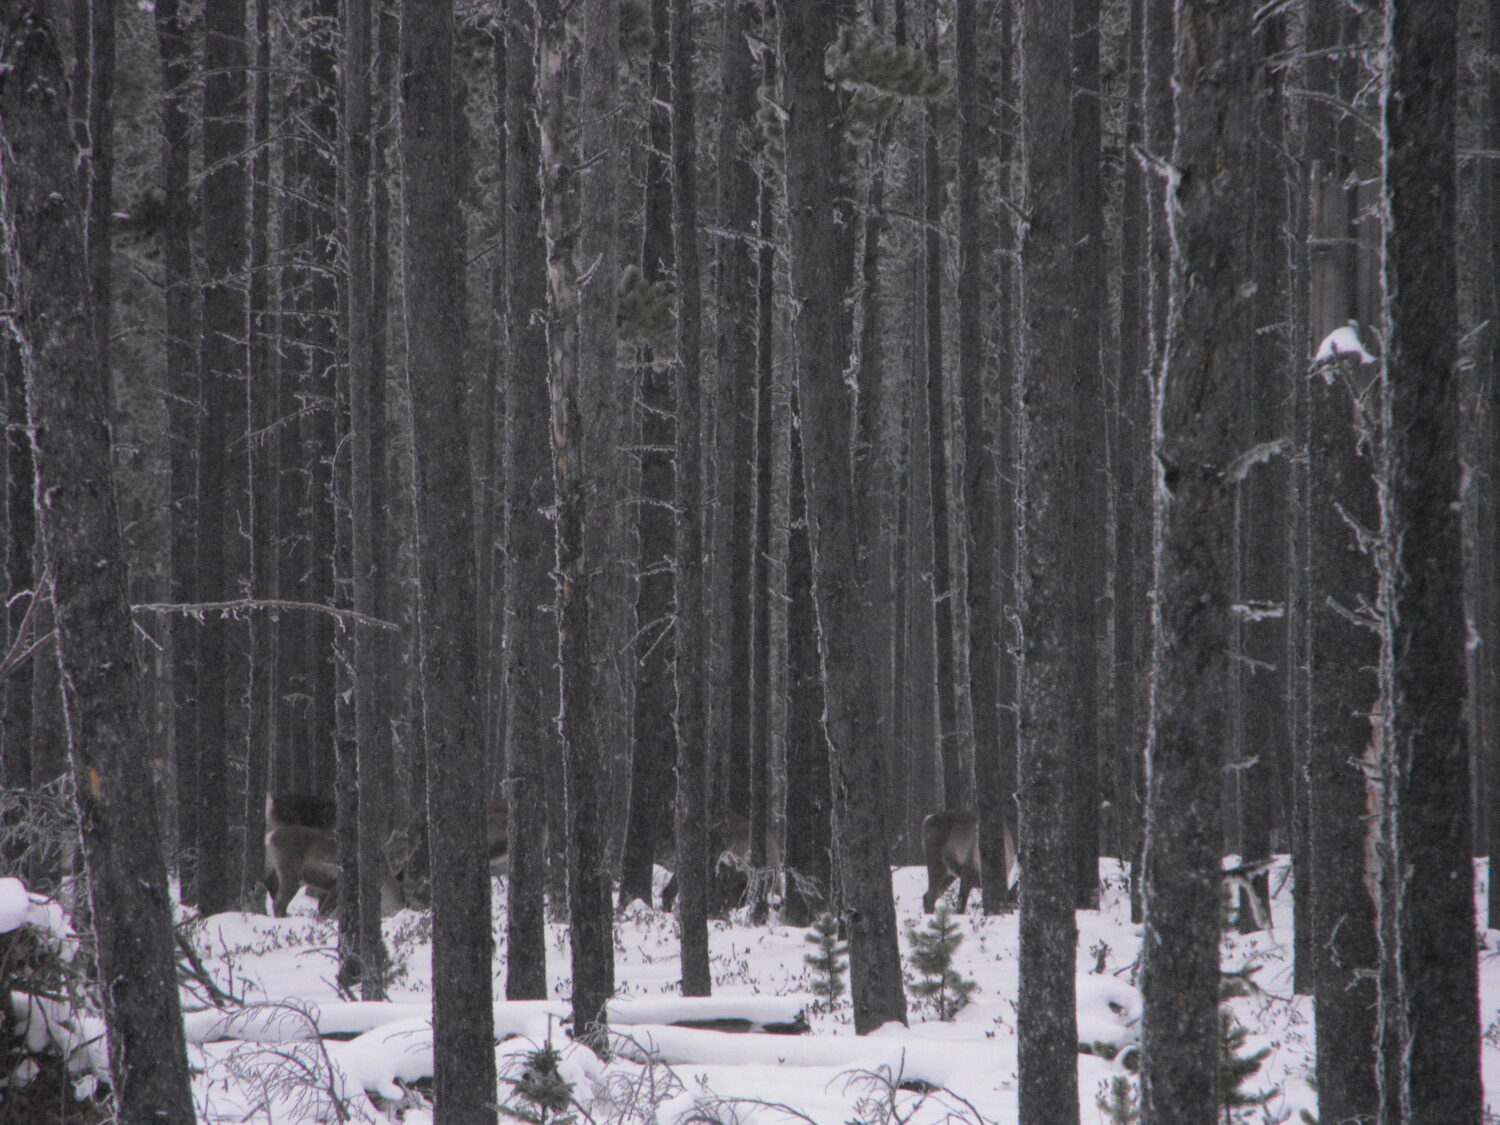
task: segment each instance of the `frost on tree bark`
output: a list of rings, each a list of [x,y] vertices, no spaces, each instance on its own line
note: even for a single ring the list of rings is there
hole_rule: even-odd
[[[1420,5],[1385,4],[1387,69],[1383,105],[1384,294],[1388,337],[1382,539],[1388,556],[1382,576],[1387,632],[1384,651],[1387,863],[1382,925],[1380,1119],[1429,1124],[1481,1120],[1483,1101],[1480,1081],[1469,763],[1464,727],[1464,627],[1460,543],[1461,473],[1458,454],[1456,234],[1457,0]]]
[[[621,862],[619,907],[635,899],[650,903],[653,896],[653,870],[659,851],[670,850],[675,836],[671,799],[675,758],[673,665],[674,635],[671,617],[674,592],[672,491],[675,447],[673,373],[649,347],[643,347],[638,367],[640,435],[640,503],[636,505],[639,561],[636,589],[636,619],[633,747],[629,805]],[[670,44],[668,0],[652,0],[653,37],[649,67],[650,97],[640,278],[649,285],[661,283],[673,269],[671,184],[667,162],[670,151]]]
[[[188,1125],[194,1120],[176,977],[171,912],[130,615],[126,560],[112,473],[109,380],[97,354],[84,253],[84,222],[75,146],[58,139],[67,137],[66,80],[52,30],[34,5],[11,2],[0,13],[0,228],[13,300],[7,327],[20,346],[39,498],[38,525],[56,618],[56,660],[66,687],[67,735],[90,894],[117,1117],[125,1125],[167,1122]]]
[[[1020,30],[1023,213],[1028,217],[1020,247],[1020,323],[1018,379],[1018,563],[1017,568],[1019,755],[1019,864],[1026,873],[1021,892],[1018,1009],[1019,1111],[1022,1124],[1078,1121],[1075,956],[1077,936],[1074,912],[1076,863],[1072,825],[1076,809],[1072,755],[1076,649],[1072,642],[1072,600],[1070,494],[1073,489],[1072,381],[1060,373],[1070,367],[1070,223],[1067,193],[1057,187],[1069,182],[1072,129],[1069,76],[1054,60],[1070,56],[1070,5],[1030,0],[1023,5]]]
[[[1378,857],[1373,850],[1379,827],[1367,803],[1378,784],[1378,757],[1372,737],[1372,704],[1378,700],[1380,643],[1374,615],[1377,580],[1374,549],[1379,520],[1375,474],[1379,390],[1374,368],[1349,356],[1319,365],[1310,375],[1309,508],[1311,751],[1309,759],[1311,854],[1319,875],[1311,916],[1315,952],[1314,993],[1318,1033],[1317,1076],[1321,1120],[1373,1120],[1378,1101],[1375,1077]]]
[[[790,5],[780,13],[791,292],[794,314],[792,338],[804,445],[804,470],[820,661],[825,700],[823,723],[832,758],[835,836],[845,900],[844,918],[851,949],[850,977],[856,1033],[866,1033],[891,1020],[905,1022],[906,1010],[883,817],[885,762],[869,703],[878,698],[877,643],[869,633],[868,540],[871,530],[865,498],[853,480],[848,448],[852,409],[841,374],[849,357],[849,326],[843,305],[852,270],[847,159],[837,93],[825,76],[823,59],[841,21],[853,16],[851,4]]]
[[[1235,481],[1255,464],[1240,447],[1239,388],[1249,376],[1247,357],[1236,332],[1253,289],[1242,222],[1251,200],[1245,142],[1249,125],[1251,33],[1249,0],[1220,3],[1178,0],[1174,83],[1177,119],[1167,203],[1173,250],[1164,356],[1157,401],[1154,693],[1148,748],[1147,832],[1144,869],[1142,1113],[1150,1124],[1213,1122],[1219,1113],[1219,1022],[1223,749],[1229,731],[1230,551]]]
[[[696,244],[696,178],[694,172],[695,101],[693,88],[690,0],[672,0],[671,27],[673,223],[677,286],[675,553],[676,557],[674,682],[677,773],[675,809],[678,896],[675,908],[681,945],[682,989],[685,996],[708,996],[711,990],[707,921],[708,863],[706,832],[706,771],[704,670],[710,655],[703,631],[694,624],[703,620],[705,606],[704,529],[709,490],[702,449],[703,398],[700,383],[702,318],[699,257]]]
[[[493,1119],[496,1085],[491,980],[493,952],[485,822],[485,773],[477,671],[476,576],[464,398],[461,311],[463,299],[453,62],[454,14],[452,0],[405,0],[401,31],[401,149],[404,179],[405,304],[418,551],[422,710],[427,752],[428,818],[432,853],[444,861],[432,864],[433,936],[434,1097],[438,1122],[473,1123]]]
[[[1104,556],[1107,542],[1102,531],[1108,520],[1105,495],[1108,467],[1103,424],[1102,317],[1085,311],[1072,324],[1072,379],[1069,426],[1073,436],[1069,456],[1072,466],[1066,511],[1072,530],[1072,546],[1065,555],[1073,576],[1069,583],[1073,688],[1070,694],[1074,744],[1072,752],[1074,816],[1073,837],[1076,890],[1075,905],[1083,909],[1099,908],[1100,707],[1104,699],[1099,657],[1100,606],[1105,596]],[[1107,304],[1101,173],[1100,0],[1071,0],[1071,155],[1069,171],[1070,274],[1073,308],[1080,310],[1103,310]]]
[[[1003,797],[1000,762],[1008,719],[999,704],[1004,619],[999,594],[998,464],[1001,451],[994,448],[999,419],[995,381],[985,371],[986,275],[985,239],[996,231],[994,222],[986,220],[980,205],[982,159],[992,154],[992,121],[988,83],[981,89],[975,0],[958,0],[955,13],[956,81],[960,117],[957,174],[958,220],[958,381],[966,424],[963,474],[964,505],[969,542],[966,553],[975,784],[981,855],[1004,855],[1003,836],[1008,803]],[[991,864],[984,867],[983,904],[986,913],[997,913],[1011,905],[1005,864]]]
[[[544,898],[545,872],[545,761],[557,753],[555,715],[558,696],[556,625],[547,611],[556,595],[550,571],[556,559],[549,511],[554,501],[548,430],[536,421],[548,416],[546,312],[546,247],[541,235],[540,154],[536,117],[536,12],[530,3],[507,6],[507,143],[506,176],[507,314],[510,354],[505,402],[506,603],[507,609],[505,749],[510,871],[507,883],[507,999],[543,999],[547,996]]]
[[[203,150],[205,169],[201,203],[212,233],[203,239],[204,278],[201,352],[202,408],[199,430],[196,568],[198,597],[218,602],[238,596],[238,575],[231,572],[235,555],[228,537],[239,538],[239,526],[231,526],[230,515],[240,513],[248,479],[245,442],[237,440],[244,432],[245,381],[248,373],[248,306],[244,275],[248,248],[248,183],[241,157],[248,141],[248,100],[245,3],[241,0],[227,0],[205,9]],[[223,615],[209,614],[197,623],[197,725],[194,750],[198,761],[196,802],[197,860],[193,897],[206,915],[232,908],[239,882],[231,863],[228,738],[230,694],[238,700],[243,685],[229,683],[237,626]]]
[[[603,1031],[607,1001],[613,990],[613,940],[599,792],[602,755],[598,747],[597,698],[590,623],[595,598],[592,562],[587,558],[585,533],[592,515],[590,482],[595,469],[589,457],[582,412],[586,393],[579,321],[580,223],[576,155],[568,146],[566,109],[571,72],[579,63],[570,53],[565,6],[555,0],[544,0],[537,6],[538,30],[537,66],[541,191],[547,247],[549,380],[554,488],[556,618],[561,696],[559,727],[566,775],[568,842],[568,890],[574,985],[572,1004],[575,1036],[592,1038]],[[603,0],[592,0],[584,17],[595,24],[595,34],[612,34],[598,25],[609,5]]]

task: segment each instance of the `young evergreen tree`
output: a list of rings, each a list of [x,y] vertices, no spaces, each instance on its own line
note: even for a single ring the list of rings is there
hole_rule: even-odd
[[[837,916],[824,912],[815,919],[811,930],[804,939],[815,948],[804,956],[804,961],[815,974],[809,989],[822,999],[826,1008],[831,1009],[845,991],[846,980],[848,944],[839,938],[839,924]]]
[[[908,990],[920,1001],[929,1003],[942,1022],[951,1021],[957,1013],[969,1004],[978,987],[977,982],[964,977],[952,966],[953,957],[964,939],[947,903],[941,903],[922,929],[909,925],[907,932],[911,964],[920,977],[908,985]]]

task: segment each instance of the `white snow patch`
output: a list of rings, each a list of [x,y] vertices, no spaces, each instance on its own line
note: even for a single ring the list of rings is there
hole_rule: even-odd
[[[1358,356],[1362,365],[1376,362],[1375,357],[1365,349],[1359,336],[1357,325],[1351,323],[1334,330],[1323,339],[1315,353],[1314,362],[1319,363],[1342,354],[1352,354]]]

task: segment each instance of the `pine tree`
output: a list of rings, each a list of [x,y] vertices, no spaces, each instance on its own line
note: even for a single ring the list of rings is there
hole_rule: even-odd
[[[1140,1120],[1139,1097],[1131,1081],[1126,1075],[1117,1075],[1111,1079],[1107,1092],[1099,1094],[1096,1098],[1096,1104],[1104,1118],[1113,1125],[1132,1125]]]
[[[829,1010],[844,991],[848,944],[838,939],[838,919],[831,913],[823,913],[818,916],[805,940],[815,947],[815,951],[805,955],[804,961],[813,970],[814,978],[811,987],[814,994],[824,999]]]
[[[577,1114],[566,1112],[573,1103],[573,1084],[564,1079],[559,1070],[561,1056],[549,1039],[528,1056],[526,1069],[519,1078],[503,1077],[502,1081],[511,1085],[524,1105],[517,1107],[501,1104],[497,1108],[504,1116],[533,1125],[565,1125],[576,1120]]]
[[[1269,1091],[1251,1092],[1243,1088],[1244,1083],[1259,1071],[1264,1060],[1269,1056],[1271,1049],[1267,1046],[1246,1054],[1241,1054],[1249,1030],[1237,1021],[1227,1007],[1220,1007],[1221,1032],[1220,1041],[1220,1081],[1221,1101],[1226,1122],[1234,1121],[1234,1110],[1262,1105],[1270,1095]]]
[[[907,938],[911,948],[910,960],[913,967],[922,975],[922,979],[908,984],[909,991],[920,1001],[930,1001],[942,1021],[951,1021],[957,1013],[969,1003],[978,987],[977,983],[960,975],[952,966],[953,956],[963,941],[958,924],[953,921],[950,909],[946,903],[939,906],[924,928],[908,927]]]

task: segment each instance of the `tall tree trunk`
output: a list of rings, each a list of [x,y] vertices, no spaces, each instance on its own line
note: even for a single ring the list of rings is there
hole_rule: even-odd
[[[760,29],[759,5],[749,0],[735,0],[723,6],[720,66],[723,91],[717,125],[717,224],[735,235],[715,241],[715,394],[711,399],[718,418],[706,592],[710,639],[720,639],[728,648],[715,659],[709,702],[710,747],[720,747],[730,770],[743,769],[748,779],[744,805],[732,810],[746,814],[751,822],[749,863],[758,870],[767,867],[764,763],[752,751],[751,730],[756,687],[750,679],[753,462],[755,363],[755,315],[751,247],[747,238],[757,222],[757,183],[745,137],[753,130],[757,105],[754,68],[747,35]]]
[[[1464,628],[1460,544],[1461,466],[1458,459],[1456,236],[1457,1],[1447,0],[1420,8],[1385,4],[1387,73],[1383,104],[1384,283],[1388,333],[1383,545],[1390,554],[1382,586],[1387,611],[1385,752],[1395,834],[1391,839],[1384,908],[1393,913],[1395,945],[1384,944],[1381,957],[1395,967],[1394,980],[1381,977],[1381,1121],[1479,1121],[1483,1102],[1480,1079],[1468,756],[1463,723]]]
[[[507,153],[506,165],[507,319],[511,352],[505,401],[506,594],[508,629],[506,676],[505,750],[510,868],[507,884],[507,999],[543,999],[547,997],[544,889],[546,874],[544,761],[557,753],[555,715],[558,696],[555,625],[547,611],[555,596],[550,570],[556,557],[548,511],[553,503],[549,435],[539,421],[547,416],[546,249],[541,235],[540,162],[536,115],[536,11],[527,3],[507,6]]]
[[[1152,664],[1155,680],[1148,754],[1148,796],[1144,875],[1145,941],[1143,945],[1143,1119],[1150,1123],[1213,1122],[1220,1106],[1219,936],[1222,908],[1219,886],[1231,612],[1229,551],[1240,436],[1237,388],[1250,377],[1237,333],[1250,266],[1242,218],[1248,213],[1250,181],[1245,145],[1249,125],[1251,25],[1249,0],[1218,4],[1177,0],[1176,120],[1168,214],[1174,255],[1164,356],[1156,402],[1156,633]]]
[[[1019,1108],[1021,1124],[1078,1121],[1074,960],[1077,938],[1073,906],[1076,896],[1075,813],[1072,694],[1078,681],[1068,621],[1058,608],[1071,605],[1070,554],[1074,547],[1068,495],[1076,486],[1071,381],[1057,373],[1071,365],[1072,356],[1055,354],[1070,334],[1070,227],[1068,197],[1057,185],[1068,183],[1073,129],[1068,75],[1054,61],[1070,55],[1070,6],[1030,1],[1023,5],[1020,43],[1023,210],[1029,219],[1021,245],[1020,325],[1017,513],[1018,543],[1019,864],[1026,874],[1020,914]]]
[[[856,1033],[865,1034],[892,1020],[905,1023],[906,1011],[884,823],[885,757],[868,702],[878,697],[879,676],[874,657],[876,638],[869,635],[871,591],[867,550],[872,532],[866,499],[855,486],[848,449],[852,409],[840,375],[849,357],[849,330],[843,302],[852,270],[852,249],[844,232],[853,228],[848,209],[847,154],[838,96],[824,73],[824,56],[840,24],[853,16],[848,3],[791,6],[783,10],[780,42],[784,92],[787,196],[795,347],[820,662],[825,696],[824,725],[832,759],[835,835],[846,902],[844,919],[851,949],[851,989]]]
[[[460,252],[453,53],[454,15],[452,0],[404,0],[401,47],[401,147],[404,173],[405,295],[408,376],[412,405],[419,582],[423,727],[426,735],[429,827],[433,852],[444,860],[432,865],[435,1101],[438,1122],[473,1123],[492,1118],[496,1086],[491,977],[493,950],[486,844],[485,773],[476,663],[477,627],[472,610],[476,593],[467,430],[463,418],[463,343],[458,316],[463,303],[463,266]]]
[[[973,763],[959,734],[955,645],[960,609],[950,532],[949,470],[952,446],[951,403],[944,364],[943,278],[944,274],[942,219],[944,199],[938,132],[938,110],[929,99],[924,111],[922,184],[925,231],[922,254],[923,268],[924,369],[928,428],[928,487],[932,526],[935,668],[935,742],[942,765],[945,808],[970,809],[974,807]],[[928,65],[937,69],[936,27],[929,28]]]
[[[1109,470],[1103,424],[1102,354],[1100,349],[1102,316],[1084,315],[1073,320],[1071,425],[1074,441],[1071,458],[1077,469],[1068,506],[1072,530],[1072,663],[1076,684],[1072,697],[1075,822],[1073,832],[1077,907],[1096,910],[1099,902],[1099,751],[1100,743],[1099,608],[1105,596],[1103,560],[1107,541],[1099,542],[1106,523],[1105,487]],[[1070,285],[1075,309],[1105,309],[1108,304],[1104,251],[1103,206],[1101,183],[1100,0],[1072,0],[1072,136],[1070,169]]]
[[[196,459],[199,418],[199,383],[194,361],[196,331],[191,242],[194,209],[189,190],[191,156],[189,107],[192,46],[178,0],[160,0],[154,11],[163,95],[159,113],[162,131],[161,185],[165,212],[162,234],[165,316],[164,383],[168,422],[169,600],[180,603],[197,601],[193,554],[197,504]],[[194,886],[192,854],[197,840],[196,648],[197,623],[185,613],[171,618],[171,737],[176,813],[176,862],[187,902]]]
[[[996,227],[982,218],[980,199],[982,159],[990,152],[991,121],[988,82],[981,101],[975,0],[958,0],[956,11],[956,79],[959,104],[959,148],[957,166],[958,224],[958,381],[966,427],[963,476],[964,504],[969,539],[967,587],[970,633],[976,810],[979,817],[980,855],[1003,856],[1006,803],[1002,794],[1000,756],[1005,722],[999,707],[1003,618],[999,600],[997,498],[998,458],[1004,454],[994,446],[998,420],[996,380],[985,373],[985,248]],[[995,914],[1007,905],[1008,876],[1003,861],[984,866],[984,910]]]
[[[1378,700],[1379,633],[1368,616],[1378,597],[1373,540],[1379,521],[1375,469],[1379,387],[1371,368],[1348,356],[1319,366],[1310,378],[1309,511],[1312,751],[1309,763],[1312,853],[1320,878],[1312,912],[1317,959],[1314,988],[1319,1043],[1316,1061],[1320,1116],[1334,1121],[1373,1120],[1378,1104],[1375,1065],[1378,871],[1366,846],[1378,837],[1378,821],[1370,820],[1366,792],[1379,779],[1365,774],[1379,766],[1370,756],[1372,725],[1381,721],[1371,702]]]
[[[205,11],[203,152],[206,172],[202,189],[204,214],[213,218],[214,236],[204,239],[203,335],[200,356],[204,406],[199,431],[199,493],[196,556],[198,596],[212,602],[233,599],[238,593],[237,575],[232,572],[230,535],[240,536],[228,515],[240,510],[248,480],[245,442],[230,440],[244,433],[245,381],[248,376],[249,316],[245,281],[248,247],[248,197],[243,155],[249,136],[245,5],[243,0],[224,0]],[[228,743],[229,696],[239,697],[243,685],[229,683],[233,624],[222,615],[206,615],[198,625],[197,658],[199,692],[195,751],[198,757],[196,902],[206,915],[233,907],[238,883],[231,857]]]
[[[84,250],[85,218],[76,173],[77,151],[67,142],[66,80],[52,30],[29,2],[6,7],[0,54],[0,223],[14,308],[12,328],[21,340],[39,497],[38,523],[57,620],[57,661],[67,686],[68,736],[89,886],[117,1119],[126,1125],[194,1122],[173,952],[169,890],[158,825],[130,613],[125,553],[112,474],[108,373],[96,351]]]
[[[639,567],[636,612],[639,624],[634,691],[635,706],[631,788],[619,894],[621,908],[633,899],[652,901],[654,862],[675,837],[672,809],[673,765],[675,758],[673,658],[677,632],[672,622],[673,576],[674,399],[672,371],[648,346],[640,364],[640,502],[638,506]],[[649,66],[650,98],[642,244],[642,280],[649,286],[659,286],[673,269],[671,184],[667,162],[670,151],[670,32],[667,0],[652,0],[653,41]]]
[[[1141,163],[1145,115],[1145,40],[1147,0],[1129,0],[1127,100],[1120,245],[1121,300],[1120,323],[1120,366],[1115,464],[1116,538],[1114,617],[1116,745],[1118,763],[1114,826],[1122,860],[1129,862],[1132,922],[1140,922],[1141,761],[1144,744],[1141,720],[1147,678],[1139,669],[1149,624],[1145,576],[1149,569],[1150,496],[1140,483],[1148,467],[1150,355],[1146,238],[1150,223],[1146,208],[1147,171]]]
[[[348,324],[347,333],[351,455],[350,459],[351,547],[354,610],[367,617],[377,615],[374,530],[384,494],[384,466],[373,459],[373,430],[386,421],[373,411],[374,385],[385,378],[384,368],[375,366],[371,343],[373,338],[371,209],[372,123],[370,88],[372,33],[370,0],[346,0],[344,36],[345,189]],[[354,933],[344,935],[356,956],[363,996],[368,1000],[384,999],[387,961],[381,931],[382,844],[388,830],[389,814],[387,724],[378,708],[378,661],[383,641],[374,627],[354,625],[354,727],[357,762],[356,830],[358,891]]]
[[[690,0],[673,0],[671,18],[673,228],[678,300],[676,386],[676,513],[675,660],[677,768],[675,812],[679,895],[676,910],[680,938],[683,995],[708,996],[711,990],[707,925],[708,855],[706,816],[705,696],[702,673],[710,656],[701,627],[705,609],[704,529],[708,514],[709,472],[702,455],[701,334],[701,275],[696,241],[697,213],[694,159],[695,101],[693,86]]]
[[[1234,773],[1239,788],[1243,862],[1253,865],[1267,864],[1271,857],[1272,802],[1278,776],[1291,773],[1287,700],[1287,586],[1289,579],[1286,506],[1290,458],[1280,454],[1251,471],[1240,487],[1241,516],[1249,537],[1242,540],[1244,579],[1241,602],[1248,602],[1252,610],[1242,619],[1244,696],[1240,758]],[[1274,69],[1274,60],[1285,47],[1282,15],[1263,21],[1256,34],[1254,159],[1256,192],[1251,249],[1255,295],[1248,342],[1255,372],[1246,390],[1251,444],[1268,448],[1289,441],[1284,372],[1291,369],[1289,286],[1289,249],[1285,235],[1288,213],[1287,177],[1283,164],[1283,84]],[[1269,879],[1264,872],[1251,879],[1259,902],[1269,910]],[[1242,933],[1262,926],[1254,910],[1240,910],[1239,923]]]
[[[253,597],[275,596],[278,586],[277,564],[279,460],[274,436],[280,366],[275,343],[278,333],[271,303],[270,271],[271,189],[271,32],[269,0],[255,4],[252,156],[250,163],[250,229],[248,246],[250,343],[247,385],[248,525],[250,552],[247,586]],[[241,901],[264,905],[264,794],[269,791],[271,749],[275,736],[277,654],[275,622],[265,613],[252,613],[248,622],[249,710],[246,738],[245,850],[240,885]]]
[[[593,565],[585,551],[593,468],[585,435],[585,363],[579,331],[580,294],[579,199],[573,184],[579,170],[566,139],[566,105],[571,67],[564,8],[554,0],[539,2],[538,91],[543,205],[548,257],[551,420],[554,464],[557,607],[561,701],[559,724],[567,779],[570,931],[572,936],[574,1034],[596,1042],[601,1051],[607,1000],[613,989],[613,953],[598,785],[600,764],[597,687],[590,625],[595,600]],[[604,27],[606,0],[592,0],[586,16],[599,40],[589,40],[586,51],[619,30]]]

